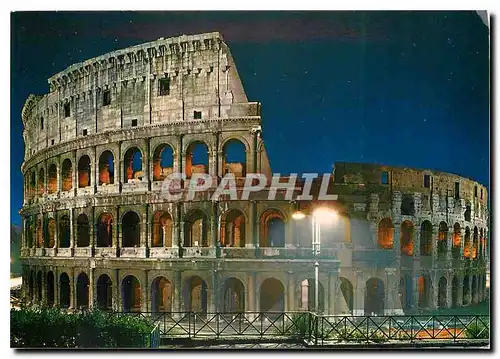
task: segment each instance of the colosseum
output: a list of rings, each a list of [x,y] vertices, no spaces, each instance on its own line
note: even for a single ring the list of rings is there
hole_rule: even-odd
[[[248,101],[228,46],[218,32],[166,38],[112,52],[74,65],[48,79],[49,93],[29,96],[22,110],[25,150],[22,172],[24,177],[24,204],[20,212],[22,220],[23,299],[30,305],[41,304],[69,309],[97,307],[107,310],[153,312],[264,312],[312,310],[326,314],[385,315],[421,312],[425,310],[473,305],[486,299],[486,269],[488,261],[488,191],[483,185],[458,175],[429,170],[369,164],[336,162],[326,189],[336,198],[325,202],[317,199],[318,181],[297,180],[291,191],[296,194],[310,187],[312,196],[291,197],[281,188],[272,201],[263,194],[272,190],[269,181],[264,189],[245,201],[222,197],[217,202],[208,197],[215,186],[189,200],[169,201],[162,196],[162,184],[171,173],[185,173],[185,187],[196,174],[209,174],[216,185],[226,173],[233,174],[240,191],[246,175],[260,173],[270,178],[272,173],[262,135],[260,103]],[[319,224],[313,221],[316,209],[326,207],[333,216]],[[313,251],[314,237],[322,245]],[[314,279],[316,267],[319,272],[319,286]],[[314,298],[316,289],[319,295],[317,307]]]

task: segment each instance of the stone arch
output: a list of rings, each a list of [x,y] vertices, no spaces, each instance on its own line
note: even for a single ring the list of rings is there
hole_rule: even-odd
[[[57,192],[57,167],[54,163],[49,166],[48,173],[48,193],[51,194]]]
[[[223,313],[243,313],[245,310],[245,289],[244,285],[240,279],[234,277],[230,277],[224,281],[223,302]]]
[[[49,248],[54,248],[55,246],[56,223],[55,219],[51,217],[46,221],[46,232],[45,230],[47,241],[46,246]]]
[[[351,314],[353,313],[354,297],[353,285],[352,284],[348,279],[344,277],[339,278],[341,282],[340,288],[345,301]]]
[[[208,288],[207,284],[201,277],[197,276],[192,276],[185,279],[185,285],[183,289],[184,307],[186,311],[200,313],[206,313],[208,306]]]
[[[59,281],[59,293],[60,299],[59,297],[60,307],[63,308],[69,308],[71,305],[71,298],[70,279],[67,273],[64,272],[60,274]]]
[[[401,254],[404,254],[408,256],[412,256],[413,254],[414,241],[413,238],[414,230],[414,226],[412,222],[407,220],[401,224],[401,234],[400,238],[401,244],[400,242],[401,248]]]
[[[142,181],[144,176],[143,165],[143,157],[142,152],[140,148],[135,146],[131,146],[133,147],[128,148],[124,156],[124,183],[132,183],[138,181]]]
[[[426,220],[424,221],[423,221],[421,225],[420,240],[420,255],[423,256],[428,256],[432,255],[432,225],[430,221]]]
[[[134,211],[131,210],[126,212],[123,216],[121,225],[122,229],[122,247],[126,248],[127,247],[140,247],[140,218],[138,214]]]
[[[281,210],[275,209],[270,208],[263,212],[260,217],[260,247],[285,247],[285,233],[286,223],[285,218]]]
[[[225,247],[245,247],[246,239],[245,235],[246,233],[246,218],[244,214],[241,210],[235,208],[231,208],[224,212],[221,217],[220,232],[220,237],[221,245]]]
[[[105,150],[100,154],[98,163],[99,169],[99,185],[103,185],[114,184],[115,164],[114,157],[113,153],[109,150]]]
[[[108,311],[112,309],[112,281],[110,277],[106,274],[102,274],[97,278],[96,293],[97,305],[100,310]]]
[[[151,288],[151,312],[172,312],[173,285],[168,279],[163,276],[158,276],[152,281]]]
[[[222,148],[222,171],[223,175],[230,173],[234,174],[235,177],[243,177],[247,174],[247,169],[246,158],[247,148],[243,142],[238,138],[229,138],[223,143]]]
[[[55,291],[54,273],[51,271],[49,271],[46,276],[46,301],[48,306],[50,307],[54,305]]]
[[[400,280],[400,284],[399,291],[402,309],[405,311],[410,310],[412,306],[412,297],[413,291],[412,280],[411,276],[407,275],[401,275]]]
[[[466,258],[470,258],[471,256],[471,252],[470,247],[471,243],[470,236],[470,230],[468,226],[466,226],[465,230],[464,247],[463,252],[463,256]]]
[[[452,308],[457,308],[459,305],[459,282],[457,276],[455,275],[452,280],[452,297],[451,304]]]
[[[122,295],[122,305],[123,311],[128,312],[141,312],[141,294],[142,296],[140,281],[133,275],[128,275],[123,278],[121,287]]]
[[[459,223],[455,223],[453,228],[454,228],[452,243],[452,257],[455,259],[460,259],[461,239],[461,230],[460,225]]]
[[[86,273],[82,272],[78,275],[77,279],[76,292],[76,305],[78,309],[87,308],[89,307],[89,288],[90,282],[88,277]]]
[[[432,282],[429,276],[425,274],[421,275],[418,279],[418,284],[417,286],[419,302],[418,303],[419,308],[427,308],[431,307],[432,301]]]
[[[186,178],[190,179],[194,173],[208,173],[209,159],[209,148],[207,144],[203,141],[199,140],[195,140],[190,142],[186,148],[185,157],[185,170]]]
[[[70,159],[67,158],[63,161],[62,166],[62,191],[68,191],[72,189],[73,187],[73,172],[72,163]]]
[[[209,229],[208,222],[208,215],[202,210],[198,208],[191,211],[186,215],[184,220],[185,224],[185,228],[184,233],[185,236],[184,241],[184,247],[192,247],[196,246],[207,247],[209,246],[208,239],[208,233]]]
[[[113,225],[113,217],[110,213],[104,212],[98,217],[97,224],[97,247],[112,247]]]
[[[315,303],[316,299],[315,298],[315,280],[312,278],[308,278],[300,281],[300,308],[307,311],[324,313],[325,307],[325,292],[322,284],[318,281],[318,304],[319,308],[316,310]]]
[[[85,213],[82,213],[78,216],[77,221],[77,247],[86,247],[90,246],[90,227],[88,217]]]
[[[152,232],[152,247],[172,247],[173,221],[171,215],[166,211],[158,211],[153,215]]]
[[[365,315],[383,315],[385,307],[385,289],[384,282],[380,278],[372,277],[366,281],[364,301],[364,309]]]
[[[443,309],[443,308],[447,308],[447,280],[444,276],[439,279],[438,288],[438,308]]]
[[[38,193],[40,196],[44,194],[45,190],[45,176],[44,169],[42,168],[40,168],[38,176]]]
[[[392,249],[394,242],[394,227],[391,218],[384,218],[378,223],[377,243],[379,248],[386,249]]]
[[[59,246],[61,248],[69,248],[70,246],[70,220],[69,216],[65,214],[66,215],[62,215],[59,219],[59,234],[58,232]]]
[[[437,241],[437,249],[438,257],[444,258],[446,255],[447,251],[448,231],[448,227],[446,222],[442,221],[441,221],[439,225],[439,229]]]
[[[272,277],[264,279],[260,286],[260,312],[277,312],[282,313],[285,309],[285,299],[284,286],[282,282],[278,279]]]
[[[174,172],[174,151],[171,145],[166,143],[162,143],[157,146],[154,151],[153,156],[153,169],[152,167],[153,175],[153,181],[162,181],[170,174]]]
[[[89,187],[91,184],[91,161],[89,156],[87,155],[82,155],[79,160],[78,163],[78,188],[82,188]]]

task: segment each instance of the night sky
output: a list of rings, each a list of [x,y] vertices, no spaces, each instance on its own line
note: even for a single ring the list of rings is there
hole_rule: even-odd
[[[371,162],[391,165],[434,169],[455,173],[489,185],[489,60],[488,29],[475,12],[143,12],[45,13],[14,13],[11,17],[11,222],[20,224],[18,212],[22,205],[23,183],[20,167],[24,156],[21,113],[22,106],[30,93],[43,94],[48,92],[47,78],[73,64],[111,51],[164,37],[215,31],[219,31],[230,48],[249,100],[262,102],[263,135],[273,171],[284,174],[294,172],[331,172],[334,161]]]

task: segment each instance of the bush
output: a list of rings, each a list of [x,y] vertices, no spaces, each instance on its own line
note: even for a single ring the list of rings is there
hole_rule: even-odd
[[[489,339],[489,327],[479,322],[477,323],[469,324],[466,329],[465,335],[467,339]]]
[[[64,313],[57,309],[45,308],[30,309],[22,308],[19,310],[11,309],[11,347],[40,348],[40,347],[53,348],[141,348],[147,346],[153,326],[146,318],[102,312],[98,310],[93,310],[72,314]]]

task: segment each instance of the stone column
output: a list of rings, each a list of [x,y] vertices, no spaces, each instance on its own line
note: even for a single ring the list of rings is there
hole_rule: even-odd
[[[452,306],[452,274],[451,276],[449,272],[446,276],[447,281],[446,300],[446,304],[447,308],[451,308]]]
[[[256,276],[254,272],[250,272],[248,275],[247,290],[247,306],[244,311],[250,312],[254,312],[258,311],[256,305],[256,297],[255,299],[256,293]],[[251,320],[255,317],[250,315],[249,319]]]
[[[453,228],[450,229],[450,226],[448,229],[447,236],[446,241],[447,239],[447,243],[446,262],[451,265],[450,266],[451,268],[452,254],[452,250],[453,232]]]
[[[420,230],[420,226],[415,225],[414,228],[413,232],[414,244],[414,249],[413,254],[414,252],[414,258],[420,258],[420,236],[421,232]]]
[[[328,310],[325,312],[329,315],[339,314],[343,314],[341,310],[340,309],[342,308],[336,308],[337,294],[337,279],[335,275],[331,273],[328,276]]]
[[[93,154],[94,166],[90,165],[90,168],[94,168],[93,172],[91,169],[91,184],[93,191],[93,193],[97,193],[97,188],[99,176],[98,171],[98,167],[97,150],[96,146],[93,146]]]
[[[219,311],[218,305],[219,301],[218,299],[219,297],[218,293],[219,291],[219,274],[217,270],[213,268],[211,275],[211,279],[212,285],[209,293],[206,294],[210,294],[210,299],[208,308],[208,312],[215,313]]]
[[[147,235],[148,219],[148,204],[145,204],[143,214],[142,212],[140,216],[141,218],[140,224],[141,222],[140,233],[140,246],[141,248],[145,248],[147,253],[148,245]]]
[[[72,165],[72,188],[73,194],[76,194],[77,193],[78,185],[78,163],[76,154],[76,150],[73,150],[72,153],[73,162]]]
[[[432,285],[431,292],[432,290],[432,295],[431,308],[434,309],[440,308],[439,307],[438,303],[439,299],[439,280],[440,278],[437,272],[435,272],[431,274]]]
[[[150,295],[149,297],[150,290],[149,285],[148,270],[144,270],[144,276],[143,285],[141,289],[141,312],[149,312],[150,306]]]
[[[121,234],[120,227],[121,229],[119,218],[120,220],[120,207],[116,205],[115,209],[114,222],[114,232],[112,239],[112,247],[116,249],[116,255],[118,256],[120,252],[121,244]]]
[[[397,276],[397,272],[395,268],[385,268],[386,275],[387,289],[387,300],[385,308],[385,315],[404,315],[399,295],[398,290],[399,277]]]
[[[152,178],[150,178],[150,172],[151,174],[150,167],[150,138],[145,138],[144,141],[144,152],[145,156],[143,157],[142,166],[144,173],[143,181],[147,181],[148,187],[148,191],[152,190],[151,189]]]
[[[75,231],[74,226],[75,228],[74,214],[74,210],[72,207],[69,211],[70,232],[70,256],[74,256],[75,247],[76,247],[75,235]]]
[[[42,267],[42,291],[41,289],[42,295],[42,303],[45,304],[47,303],[47,287],[46,272],[45,267]]]
[[[354,302],[353,315],[357,316],[360,315],[364,315],[364,298],[365,286],[363,272],[360,270],[355,270],[355,279]]]
[[[287,301],[287,305],[284,310],[289,312],[298,310],[299,309],[295,307],[295,301],[294,297],[295,293],[295,283],[293,273],[292,271],[288,271],[287,274],[287,294],[288,296]]]
[[[412,309],[414,310],[418,310],[419,308],[419,294],[418,281],[419,277],[419,273],[414,271],[412,277]]]
[[[181,272],[179,271],[175,271],[174,274],[174,293],[173,297],[174,308],[174,312],[181,312],[182,310],[182,304],[181,306],[182,301],[182,297],[181,278]]]
[[[209,246],[212,247],[217,247],[219,239],[218,238],[218,203],[216,202],[212,202],[212,212],[211,229],[210,227],[211,233],[211,241],[209,242]]]
[[[115,283],[113,286],[113,307],[115,311],[121,312],[123,308],[122,304],[121,295],[121,286],[119,274],[119,269],[115,269],[114,273],[115,275]]]
[[[434,268],[434,262],[435,264],[438,260],[438,241],[437,241],[439,230],[439,226],[435,224],[432,224],[432,235],[431,239],[432,243],[432,252],[433,266]]]
[[[76,286],[75,273],[74,268],[71,268],[70,273],[70,304],[69,309],[76,309],[76,303],[77,305],[76,296]]]
[[[394,241],[393,248],[395,252],[395,255],[398,261],[401,256],[401,247],[400,242],[401,238],[401,223],[399,222],[395,222],[394,225]]]
[[[94,275],[95,267],[95,262],[93,259],[90,261],[89,276],[89,307],[91,310],[94,306],[95,301],[96,303],[96,294],[95,285],[96,287],[95,278],[95,273]]]

